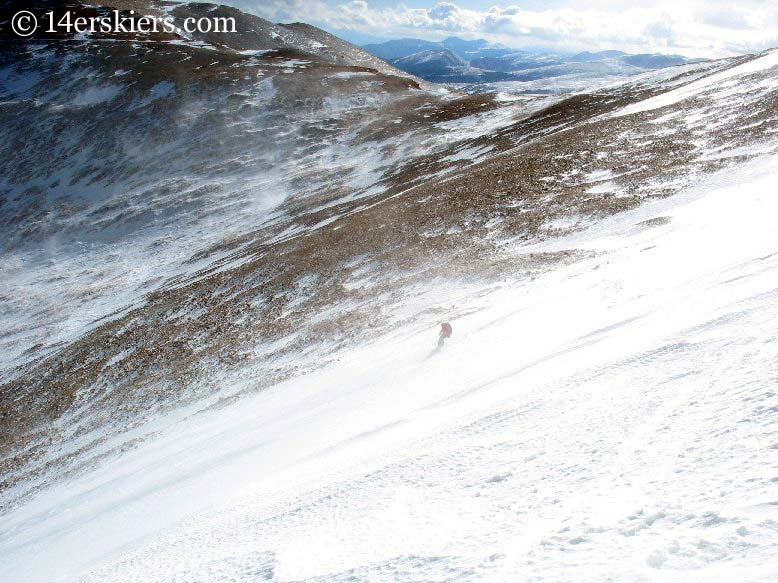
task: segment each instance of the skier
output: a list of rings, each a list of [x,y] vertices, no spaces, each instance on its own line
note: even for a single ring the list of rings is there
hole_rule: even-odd
[[[438,349],[442,347],[446,339],[451,337],[452,333],[452,328],[449,322],[445,322],[441,324],[441,329],[439,334]]]

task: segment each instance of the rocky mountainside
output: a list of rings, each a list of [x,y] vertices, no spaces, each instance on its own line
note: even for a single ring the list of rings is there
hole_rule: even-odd
[[[432,82],[447,82],[472,83],[509,80],[513,76],[497,71],[483,70],[472,66],[448,49],[439,49],[426,51],[393,60],[392,64],[401,70]]]
[[[540,246],[582,230],[603,219],[673,195],[713,173],[775,150],[778,127],[778,52],[663,68],[602,89],[555,97],[520,97],[502,94],[467,95],[421,81],[308,24],[276,25],[222,6],[119,0],[103,7],[71,1],[66,7],[87,14],[115,8],[181,19],[193,14],[235,16],[238,34],[116,36],[95,34],[22,40],[6,37],[0,61],[0,437],[0,524],[13,519],[21,539],[37,540],[22,518],[31,500],[46,506],[47,492],[90,475],[152,441],[165,427],[223,410],[335,361],[354,347],[425,330],[475,309],[467,300],[498,286],[513,286],[593,256],[595,249]],[[13,577],[39,549],[0,529],[0,555],[14,557],[0,567],[0,578]],[[0,24],[19,3],[5,2]],[[635,224],[636,233],[662,224]],[[129,542],[117,534],[114,551]],[[39,10],[62,4],[39,2]]]
[[[416,80],[341,61],[364,63],[360,51],[343,43],[329,49],[306,26],[283,27],[243,15],[257,42],[209,38],[111,42],[98,38],[12,43],[2,56],[2,223],[4,263],[3,372],[4,483],[40,487],[50,469],[61,464],[89,467],[92,455],[49,456],[49,447],[80,435],[95,434],[90,451],[102,440],[101,427],[133,427],[151,410],[187,399],[217,396],[221,368],[250,364],[259,376],[254,391],[323,361],[322,355],[400,324],[416,325],[435,315],[437,284],[451,277],[523,276],[576,255],[518,257],[505,249],[505,241],[528,241],[565,233],[591,218],[630,208],[649,198],[671,194],[683,184],[732,160],[739,146],[770,135],[773,94],[757,81],[733,88],[749,105],[720,98],[715,84],[682,103],[700,114],[653,119],[650,114],[613,115],[624,108],[735,68],[747,58],[677,68],[596,93],[577,95],[549,105],[539,101],[498,101],[492,96],[461,97],[444,91],[420,89]],[[422,295],[416,314],[397,311],[411,289]],[[205,9],[195,5],[171,8],[176,17]],[[293,366],[278,356],[295,354]]]
[[[25,476],[35,478],[24,483],[37,489],[52,466],[88,463],[106,436],[93,433],[117,421],[127,429],[153,409],[213,394],[215,377],[226,363],[248,360],[267,365],[257,390],[321,362],[320,348],[329,353],[357,335],[367,337],[378,297],[343,282],[379,258],[351,254],[368,240],[380,245],[381,230],[346,238],[344,244],[321,245],[316,234],[338,235],[334,222],[358,215],[434,175],[454,171],[471,160],[451,154],[479,133],[472,127],[493,113],[492,126],[540,106],[520,103],[502,113],[493,97],[472,98],[424,85],[357,48],[307,25],[279,26],[225,7],[131,2],[99,8],[87,4],[69,3],[75,14],[91,15],[114,8],[182,18],[205,14],[237,17],[239,35],[161,35],[118,39],[102,34],[7,41],[0,63],[2,129],[0,194],[3,270],[2,352],[3,488]],[[93,434],[88,455],[47,457],[51,445]],[[213,277],[252,275],[230,291],[217,292]],[[297,356],[293,365],[278,357],[293,353]],[[467,119],[460,131],[447,126]],[[387,243],[387,261],[397,249]],[[40,3],[40,11],[61,5]],[[197,289],[209,297],[202,306]],[[373,332],[392,323],[372,325]]]

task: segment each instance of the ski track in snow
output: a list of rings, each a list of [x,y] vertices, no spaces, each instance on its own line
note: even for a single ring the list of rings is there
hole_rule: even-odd
[[[231,581],[476,580],[765,581],[778,579],[778,431],[778,331],[778,238],[774,226],[778,157],[771,156],[723,173],[696,188],[603,221],[576,235],[519,251],[589,249],[598,256],[555,271],[519,287],[491,292],[488,307],[454,322],[454,337],[441,352],[433,352],[436,331],[404,338],[396,334],[344,355],[340,362],[217,411],[187,417],[187,408],[154,422],[158,436],[86,475],[61,481],[3,516],[0,531],[0,581]],[[239,370],[223,380],[226,392],[244,382]]]

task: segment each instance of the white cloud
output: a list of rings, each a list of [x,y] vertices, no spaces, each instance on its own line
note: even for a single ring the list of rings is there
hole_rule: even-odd
[[[724,29],[749,30],[754,30],[759,28],[759,21],[753,18],[758,15],[732,7],[718,9],[711,9],[699,12],[699,20],[705,24]]]
[[[611,0],[569,0],[565,6],[548,9],[527,9],[514,5],[478,10],[468,8],[466,0],[430,2],[427,8],[411,8],[399,3],[395,5],[356,0],[221,0],[274,21],[306,21],[330,30],[351,31],[388,38],[411,36],[434,40],[453,34],[468,38],[481,37],[515,47],[538,45],[575,49],[618,49],[634,52],[674,52],[692,56],[723,56],[746,52],[755,52],[778,45],[778,14],[770,0],[741,0],[736,7],[724,0],[665,0],[624,9],[624,3]]]

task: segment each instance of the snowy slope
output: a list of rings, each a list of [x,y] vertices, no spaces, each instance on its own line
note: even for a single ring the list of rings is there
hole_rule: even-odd
[[[574,248],[594,252],[593,257],[521,285],[464,300],[474,312],[454,322],[455,336],[442,352],[432,353],[432,333],[390,336],[344,355],[338,363],[216,412],[184,419],[182,412],[156,420],[157,437],[93,473],[59,483],[5,517],[0,548],[0,579],[9,581],[350,580],[647,580],[766,581],[778,578],[776,449],[778,339],[774,326],[778,293],[778,242],[773,219],[778,209],[771,187],[778,177],[778,157],[769,157],[714,176],[696,188],[599,223],[574,236],[524,249],[522,253]],[[223,377],[225,388],[244,382],[240,373]]]
[[[676,89],[638,103],[633,104],[619,111],[616,115],[627,115],[664,108],[698,96],[707,92],[719,97],[726,97],[731,98],[756,89],[765,89],[772,88],[769,82],[762,82],[756,88],[742,82],[742,78],[757,75],[778,65],[778,50],[772,50],[757,56],[739,65],[705,77]]]
[[[312,27],[275,25],[246,15],[252,31],[233,41],[282,51],[298,47],[294,55],[269,50],[236,52],[236,48],[180,38],[161,40],[158,47],[146,42],[104,42],[101,38],[10,45],[0,60],[0,171],[0,276],[0,294],[8,303],[0,313],[0,377],[13,376],[13,369],[72,341],[111,317],[143,302],[143,298],[174,277],[188,277],[227,255],[220,245],[235,246],[247,233],[276,225],[267,239],[304,230],[288,224],[335,205],[382,193],[381,181],[394,164],[447,147],[432,124],[391,124],[392,132],[374,139],[359,134],[369,124],[381,125],[376,111],[410,110],[456,99],[447,92],[426,93],[415,88],[415,81],[361,50]],[[201,9],[178,5],[174,11],[182,18]],[[308,61],[300,58],[310,45],[315,45]],[[191,260],[201,252],[207,259]]]
[[[689,578],[770,580],[774,546],[775,345],[770,326],[775,282],[772,185],[778,171],[778,64],[773,53],[676,67],[563,97],[467,95],[419,84],[344,42],[305,24],[279,26],[238,13],[245,35],[116,40],[91,37],[8,43],[0,63],[0,581],[113,580],[576,580]],[[185,15],[235,9],[122,0],[122,4]],[[438,322],[453,319],[455,336],[444,351],[432,354]]]

